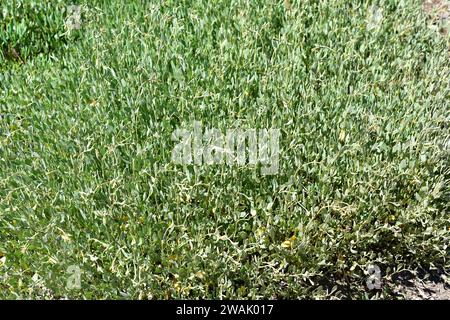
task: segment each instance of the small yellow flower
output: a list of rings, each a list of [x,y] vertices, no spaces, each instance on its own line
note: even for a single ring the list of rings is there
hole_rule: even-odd
[[[281,247],[286,248],[290,248],[291,246],[292,245],[290,240],[288,240],[284,241],[281,245]]]
[[[286,240],[281,244],[281,247],[286,248],[291,248],[293,244],[296,239],[296,237],[294,234],[293,236]]]
[[[175,254],[168,256],[168,260],[173,261],[177,260],[177,255],[173,255]]]
[[[264,227],[262,227],[258,228],[255,232],[255,234],[258,238],[263,236],[266,230]]]

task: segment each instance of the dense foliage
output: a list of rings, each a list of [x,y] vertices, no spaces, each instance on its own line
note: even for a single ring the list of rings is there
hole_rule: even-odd
[[[1,0],[0,41],[5,56],[11,57],[11,48],[18,50],[24,63],[6,57],[0,63],[0,297],[89,298],[209,298],[392,297],[388,279],[398,271],[420,267],[449,268],[449,180],[448,45],[444,37],[429,29],[419,1],[293,1],[289,7],[282,1],[177,1],[82,1],[82,29],[71,32],[64,28],[67,1],[33,1]],[[266,177],[250,166],[181,166],[171,162],[172,132],[195,121],[225,131],[230,128],[280,128],[280,173]],[[366,287],[367,264],[378,264],[384,276],[382,290],[369,291]],[[66,288],[69,266],[81,267],[81,290]],[[374,18],[373,4],[379,8]]]

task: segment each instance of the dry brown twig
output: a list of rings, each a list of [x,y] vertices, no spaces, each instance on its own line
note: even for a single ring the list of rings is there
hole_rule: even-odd
[[[4,50],[4,54],[7,59],[9,59],[17,61],[23,64],[26,63],[20,55],[19,51],[10,44],[9,44],[7,49]]]

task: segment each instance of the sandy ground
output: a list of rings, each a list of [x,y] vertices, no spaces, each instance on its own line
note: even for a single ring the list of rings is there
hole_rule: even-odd
[[[399,287],[398,293],[406,299],[411,300],[450,300],[450,291],[449,286],[442,283],[438,283],[428,282],[423,283],[417,280],[410,286],[405,286]]]
[[[389,288],[400,298],[412,300],[450,300],[450,279],[449,270],[446,271],[442,270],[427,271],[423,270],[418,271],[413,273],[405,271],[397,275],[389,281]]]

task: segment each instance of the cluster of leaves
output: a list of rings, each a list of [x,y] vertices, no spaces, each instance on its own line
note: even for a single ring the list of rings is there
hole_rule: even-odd
[[[449,236],[448,61],[446,40],[428,29],[418,1],[409,4],[402,1],[292,1],[289,10],[283,1],[188,1],[172,0],[156,3],[120,0],[88,2],[84,5],[83,36],[51,60],[43,56],[22,66],[19,71],[0,73],[1,134],[0,139],[0,257],[4,257],[0,267],[1,297],[142,298],[241,298],[362,297],[390,297],[389,287],[384,285],[382,291],[368,292],[365,286],[367,264],[378,264],[386,280],[396,272],[421,266],[448,268]],[[231,128],[281,128],[279,175],[261,177],[257,169],[244,166],[181,166],[171,163],[172,131],[195,121],[226,131]],[[67,266],[78,265],[83,271],[80,291],[66,289]],[[368,30],[368,13],[374,3],[383,11],[382,19]]]
[[[59,0],[12,0],[8,1],[3,1],[0,5],[0,71],[8,61],[26,61],[34,56],[41,54],[48,54],[63,45],[65,41],[64,36],[64,13],[66,6],[65,1]]]

